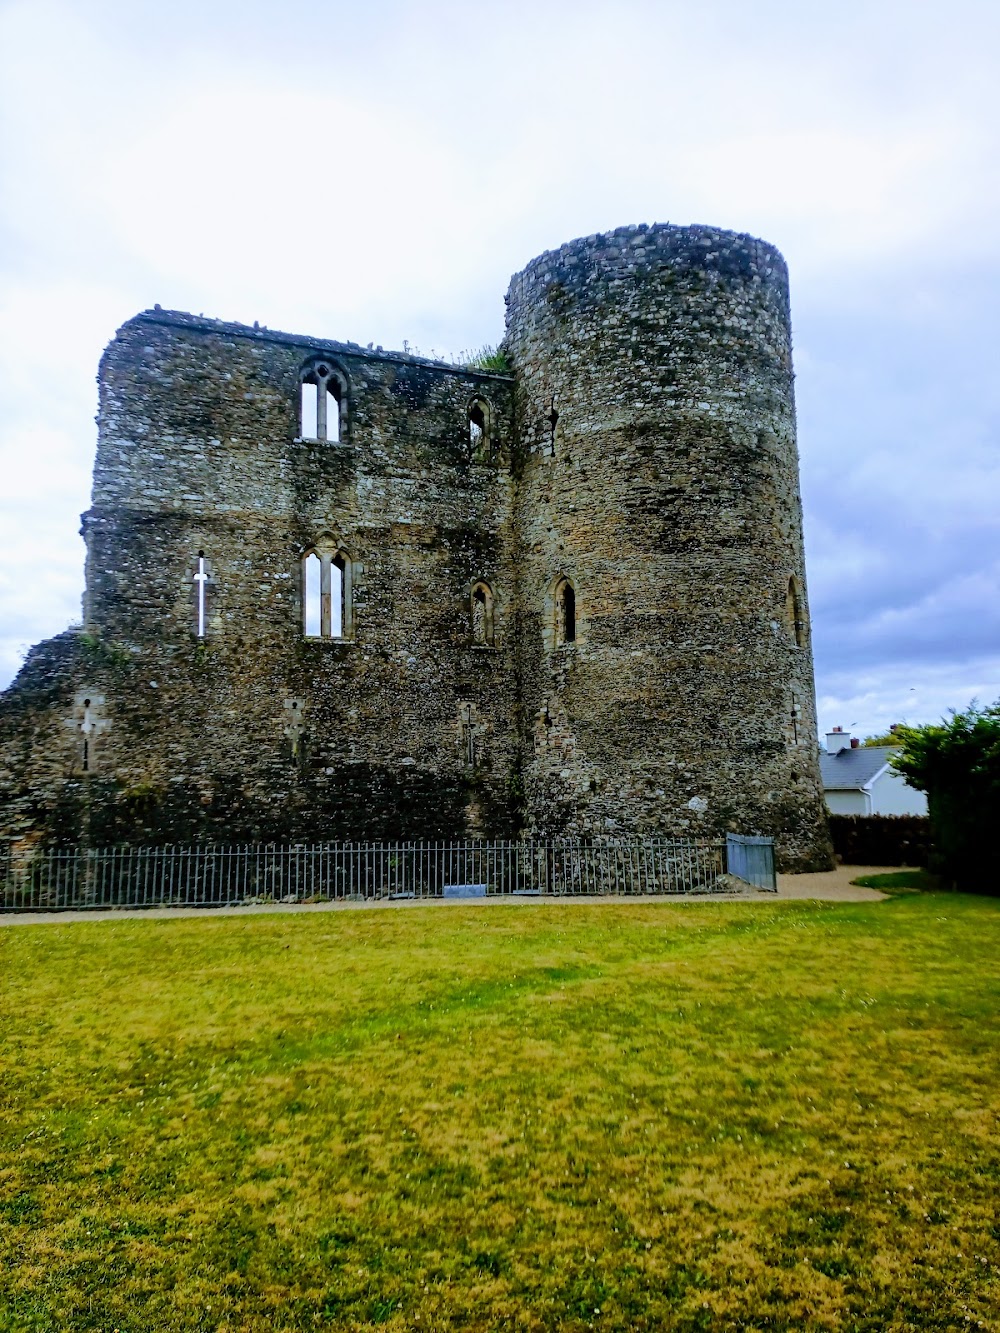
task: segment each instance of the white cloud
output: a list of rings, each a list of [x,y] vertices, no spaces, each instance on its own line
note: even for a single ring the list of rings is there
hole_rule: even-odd
[[[498,339],[510,271],[570,237],[632,221],[710,222],[767,236],[791,262],[810,580],[821,696],[845,726],[855,714],[892,721],[913,684],[939,712],[998,679],[989,664],[990,606],[1000,549],[995,500],[1000,474],[1000,399],[991,352],[1000,273],[1000,96],[994,66],[1000,12],[991,4],[960,0],[946,13],[924,0],[851,0],[825,11],[782,0],[707,3],[512,1],[499,12],[435,0],[362,7],[333,0],[152,5],[136,0],[25,0],[0,6],[0,514],[0,681],[11,668],[13,646],[58,631],[76,612],[82,569],[76,516],[88,505],[97,358],[118,324],[152,302],[334,337],[451,351]]]

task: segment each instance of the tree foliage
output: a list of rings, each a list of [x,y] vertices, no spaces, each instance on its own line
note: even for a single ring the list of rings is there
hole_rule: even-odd
[[[900,745],[899,730],[899,724],[893,724],[885,733],[866,737],[861,741],[862,747],[877,747],[896,746]]]
[[[903,748],[890,761],[909,786],[926,792],[936,851],[936,868],[959,889],[1000,894],[1000,875],[995,868],[990,837],[1000,825],[1000,700],[984,709],[974,702],[963,712],[954,711],[940,723],[920,727],[898,726],[893,734]]]

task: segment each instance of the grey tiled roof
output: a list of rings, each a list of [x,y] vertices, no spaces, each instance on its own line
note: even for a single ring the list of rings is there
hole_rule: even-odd
[[[820,766],[824,790],[861,790],[885,766],[891,755],[895,753],[898,747],[872,747],[844,748],[836,755],[820,752]]]

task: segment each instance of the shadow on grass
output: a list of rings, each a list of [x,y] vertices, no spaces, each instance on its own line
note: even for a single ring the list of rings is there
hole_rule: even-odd
[[[897,871],[863,875],[851,880],[851,884],[876,889],[889,896],[921,892],[929,892],[940,891],[943,887],[937,877],[924,869],[908,869]]]

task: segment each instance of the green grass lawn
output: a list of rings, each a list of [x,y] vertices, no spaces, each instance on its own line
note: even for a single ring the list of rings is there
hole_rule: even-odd
[[[526,903],[43,925],[0,929],[0,1330],[62,1330],[521,1329],[1000,1329],[1000,902],[952,895],[910,894],[879,903]]]

